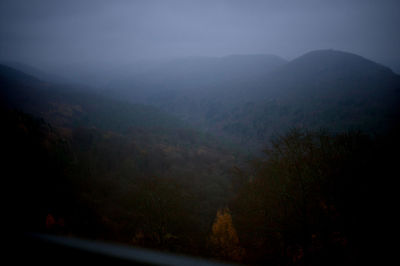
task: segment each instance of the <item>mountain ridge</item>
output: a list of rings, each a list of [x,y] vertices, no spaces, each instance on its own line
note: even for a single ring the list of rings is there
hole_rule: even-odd
[[[251,139],[259,139],[262,143],[273,133],[279,133],[292,126],[311,127],[324,127],[341,131],[346,128],[376,130],[386,123],[394,122],[391,117],[398,117],[398,107],[400,96],[400,77],[388,68],[356,54],[334,50],[317,50],[305,54],[276,68],[270,72],[259,75],[249,75],[244,78],[226,80],[208,87],[196,87],[197,81],[186,87],[178,89],[167,79],[159,81],[163,87],[157,91],[153,88],[152,95],[143,98],[144,102],[158,107],[167,112],[173,113],[185,120],[220,136],[238,136],[241,142],[247,142]],[[133,96],[136,90],[146,90],[146,83],[139,83],[125,90],[124,99],[138,100]],[[118,91],[114,90],[107,95],[118,96]],[[133,93],[130,97],[129,91]]]
[[[197,128],[221,137],[238,140],[240,143],[265,142],[272,133],[279,133],[293,126],[317,128],[322,127],[338,130],[349,128],[375,130],[398,119],[400,98],[400,77],[388,68],[355,54],[334,50],[316,50],[305,54],[291,61],[284,63],[278,58],[278,63],[269,71],[257,68],[258,73],[245,73],[241,75],[231,75],[236,72],[240,72],[249,69],[238,63],[247,60],[256,60],[260,55],[233,55],[221,58],[193,58],[175,61],[171,66],[167,63],[155,71],[151,70],[145,75],[132,76],[129,84],[115,84],[112,89],[104,90],[101,94],[103,98],[114,98],[119,101],[152,106]],[[228,67],[220,72],[217,67],[208,67],[221,61]],[[228,62],[236,61],[238,68],[234,67]],[[88,104],[93,107],[92,111],[97,110],[96,104]],[[221,74],[224,70],[228,73],[225,78]],[[87,103],[91,102],[89,93],[87,97]],[[249,64],[257,66],[258,62]],[[107,110],[101,112],[107,115]],[[179,62],[186,62],[182,66]],[[265,59],[263,54],[261,61]]]

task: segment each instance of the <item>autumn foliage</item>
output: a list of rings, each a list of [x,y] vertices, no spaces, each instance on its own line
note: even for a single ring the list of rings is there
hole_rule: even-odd
[[[244,249],[240,247],[239,243],[239,239],[236,230],[233,225],[232,218],[228,208],[218,210],[216,216],[215,221],[212,226],[212,232],[210,238],[210,246],[215,256],[224,259],[228,259],[236,261],[240,261],[244,255]]]

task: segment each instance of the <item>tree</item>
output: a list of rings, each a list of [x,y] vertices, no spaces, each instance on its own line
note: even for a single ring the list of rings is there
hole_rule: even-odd
[[[239,243],[239,239],[237,235],[236,230],[233,225],[232,218],[229,209],[225,208],[226,209],[218,210],[217,213],[216,218],[212,226],[212,232],[209,241],[212,249],[212,253],[217,257],[223,259],[228,259],[236,261],[240,261],[244,255],[244,249],[240,247]]]

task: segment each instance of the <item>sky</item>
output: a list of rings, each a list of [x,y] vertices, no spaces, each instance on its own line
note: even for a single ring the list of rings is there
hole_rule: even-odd
[[[0,0],[0,60],[12,60],[37,65],[92,63],[120,64],[142,59],[151,59],[188,56],[223,56],[233,54],[274,54],[287,59],[292,59],[309,51],[319,49],[335,49],[356,53],[371,59],[383,61],[400,61],[400,0],[278,0],[274,1],[246,0],[202,0],[198,1],[184,0],[146,0],[140,1],[130,0],[67,0]]]

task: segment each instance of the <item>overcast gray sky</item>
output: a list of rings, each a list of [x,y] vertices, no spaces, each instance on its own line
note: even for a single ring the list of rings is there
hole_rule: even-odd
[[[32,64],[50,63],[99,62],[127,62],[141,58],[152,58],[176,56],[196,56],[200,55],[219,56],[231,54],[241,54],[264,53],[274,54],[290,59],[311,50],[331,48],[357,53],[372,59],[387,59],[400,60],[400,1],[392,0],[334,0],[330,1],[316,0],[279,0],[274,1],[244,0],[221,1],[159,0],[130,1],[126,0],[60,0],[0,0],[0,60],[14,60]]]

